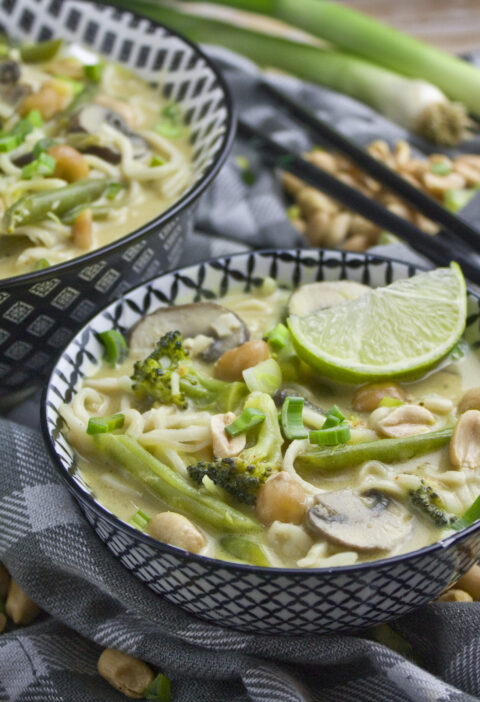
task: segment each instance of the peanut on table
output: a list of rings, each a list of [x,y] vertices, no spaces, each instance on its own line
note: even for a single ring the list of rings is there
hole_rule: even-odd
[[[364,251],[369,247],[381,242],[382,230],[370,221],[350,211],[338,202],[289,173],[285,172],[282,177],[284,188],[294,201],[288,212],[292,225],[303,234],[311,245],[343,249],[353,251]],[[413,157],[408,143],[400,140],[392,150],[384,140],[376,140],[367,147],[368,152],[398,173],[416,187],[443,204],[449,205],[449,201],[459,192],[468,195],[469,189],[480,187],[480,154],[461,154],[452,159],[444,154],[432,154],[426,159]],[[302,155],[305,159],[335,176],[345,183],[384,205],[390,211],[408,220],[429,234],[434,235],[439,227],[428,219],[404,202],[397,196],[358,168],[345,157],[317,148]]]

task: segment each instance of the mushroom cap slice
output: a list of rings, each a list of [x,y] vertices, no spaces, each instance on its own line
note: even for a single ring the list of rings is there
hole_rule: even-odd
[[[370,287],[353,281],[341,280],[342,281],[322,282],[318,282],[304,285],[294,292],[290,298],[288,305],[288,311],[290,315],[305,316],[313,313],[319,310],[335,306],[356,298],[366,293],[372,291]]]
[[[175,330],[180,332],[183,338],[193,338],[199,335],[211,337],[212,341],[199,356],[203,360],[210,363],[216,361],[224,352],[248,341],[250,336],[248,329],[242,319],[222,305],[211,302],[201,302],[169,307],[164,307],[147,316],[134,326],[130,334],[129,347],[132,355],[140,357],[145,356],[152,352],[160,338],[169,331]],[[219,318],[226,319],[225,315],[231,316],[234,323],[233,328],[226,334],[219,335],[217,328]]]
[[[102,123],[110,125],[126,136],[132,143],[134,159],[139,159],[150,153],[150,148],[147,142],[138,134],[130,129],[121,115],[113,110],[103,105],[96,103],[89,103],[82,107],[70,117],[68,128],[70,132],[81,132],[91,134],[97,134],[98,130]],[[111,151],[112,156],[106,159],[113,163],[118,161],[111,160],[116,150],[109,146],[107,151],[103,151],[104,155]]]
[[[315,505],[309,509],[307,518],[310,529],[320,534],[333,543],[360,551],[390,550],[397,545],[407,536],[411,528],[410,515],[405,508],[381,492],[373,490],[360,494],[349,489],[318,494],[315,498]]]

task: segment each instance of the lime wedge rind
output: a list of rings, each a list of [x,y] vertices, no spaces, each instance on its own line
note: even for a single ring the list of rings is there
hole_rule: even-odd
[[[292,315],[288,321],[294,346],[300,358],[321,374],[342,382],[355,383],[394,378],[408,380],[419,377],[445,357],[460,339],[465,327],[467,302],[465,281],[458,265],[453,262],[450,267],[420,274],[408,280],[411,285],[405,286],[405,279],[386,287],[376,289],[361,298],[303,317]]]

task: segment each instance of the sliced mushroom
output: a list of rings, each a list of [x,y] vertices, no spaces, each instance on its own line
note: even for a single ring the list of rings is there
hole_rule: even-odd
[[[69,131],[91,134],[98,134],[98,127],[103,123],[110,125],[129,138],[132,144],[134,153],[134,158],[139,159],[143,158],[151,152],[147,142],[138,134],[130,129],[121,115],[113,110],[97,103],[89,103],[73,114],[69,121]],[[85,151],[99,156],[113,163],[118,163],[120,160],[120,152],[112,147],[103,145],[91,145],[85,148]]]
[[[15,84],[19,80],[21,73],[20,65],[16,61],[12,60],[5,60],[0,63],[0,85],[11,85]]]
[[[381,435],[392,438],[397,438],[429,432],[430,428],[435,422],[435,418],[431,412],[425,408],[418,405],[409,404],[405,404],[394,409],[376,422],[375,428]]]
[[[289,314],[294,314],[300,316],[305,316],[319,310],[338,305],[358,297],[372,290],[367,286],[353,281],[342,280],[344,281],[324,282],[319,282],[301,286],[290,298],[288,306]]]
[[[359,494],[349,489],[318,494],[315,498],[315,505],[309,509],[307,519],[308,526],[311,530],[320,534],[333,543],[360,551],[390,550],[400,543],[408,534],[411,528],[410,515],[405,508],[381,492],[374,490]]]
[[[133,355],[144,356],[151,352],[161,337],[169,331],[178,330],[184,338],[194,338],[199,335],[209,336],[213,340],[198,357],[207,362],[214,362],[226,351],[242,344],[249,339],[249,332],[243,320],[226,308],[219,304],[211,302],[202,302],[162,308],[140,321],[131,331],[129,343],[130,350]],[[225,314],[231,315],[232,321],[230,334],[219,336],[215,328],[221,315],[223,323],[221,329],[223,335],[225,328]]]
[[[480,467],[480,411],[475,409],[469,409],[462,414],[457,421],[450,444],[450,460],[453,465],[457,467],[464,467],[474,469]]]

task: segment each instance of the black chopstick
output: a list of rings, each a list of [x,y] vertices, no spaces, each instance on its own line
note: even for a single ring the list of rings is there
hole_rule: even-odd
[[[409,243],[414,249],[437,265],[447,266],[452,259],[452,252],[448,246],[423,232],[420,228],[386,209],[379,203],[309,162],[280,144],[272,140],[240,118],[238,122],[238,134],[248,140],[249,144],[268,165],[288,171],[315,187],[347,207]],[[480,269],[464,253],[456,252],[455,259],[461,266],[466,276],[473,282],[480,285]]]
[[[476,250],[480,250],[480,233],[463,219],[446,209],[429,196],[414,186],[356,144],[334,129],[297,101],[276,88],[264,79],[260,84],[264,91],[280,103],[295,117],[335,149],[348,157],[360,168],[376,180],[393,191],[427,217],[436,222]]]

